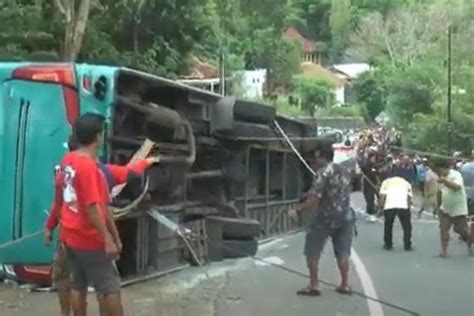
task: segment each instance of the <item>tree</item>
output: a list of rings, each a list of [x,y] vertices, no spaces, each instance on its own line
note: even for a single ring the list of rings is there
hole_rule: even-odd
[[[350,35],[351,29],[351,0],[333,0],[332,2],[330,20],[330,24],[332,39],[332,43],[333,57],[336,59],[340,58],[344,51],[348,41]]]
[[[56,7],[62,15],[64,20],[65,28],[64,39],[62,53],[63,60],[68,61],[75,61],[81,49],[84,35],[86,30],[88,20],[91,7],[91,0],[55,0]]]
[[[427,65],[418,65],[418,66],[405,69],[396,69],[389,73],[386,80],[387,94],[387,107],[388,113],[393,120],[399,127],[406,128],[412,121],[416,113],[425,114],[432,114],[434,110],[433,106],[435,102],[437,93],[436,84],[431,78],[436,75],[437,68],[431,67]]]
[[[378,62],[388,59],[393,66],[401,67],[413,65],[415,61],[429,52],[435,42],[446,33],[448,22],[448,9],[445,5],[439,4],[432,4],[428,5],[418,4],[414,4],[409,6],[399,8],[391,13],[385,18],[378,12],[372,13],[362,18],[355,33],[351,36],[348,54],[354,58],[361,58],[371,62]]]
[[[363,113],[367,121],[373,122],[380,113],[385,110],[385,90],[384,77],[382,71],[367,72],[363,74],[354,82],[353,87],[357,103],[361,105],[363,110]]]
[[[310,116],[314,116],[317,108],[324,108],[328,107],[334,103],[333,85],[331,83],[325,80],[310,78],[304,75],[296,76],[295,82],[295,86],[296,90],[300,96],[301,100],[302,107]]]

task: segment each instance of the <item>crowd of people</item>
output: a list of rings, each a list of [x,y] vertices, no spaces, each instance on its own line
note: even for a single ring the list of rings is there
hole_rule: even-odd
[[[473,193],[471,188],[474,184],[474,162],[463,160],[455,156],[451,159],[437,157],[433,158],[404,154],[400,134],[393,131],[388,132],[384,127],[377,126],[368,132],[361,134],[357,150],[357,159],[363,178],[363,191],[366,204],[367,221],[376,221],[377,216],[383,215],[385,220],[384,241],[384,249],[392,250],[392,233],[395,216],[399,218],[404,234],[404,248],[412,251],[411,236],[411,211],[415,206],[413,202],[414,193],[419,195],[421,202],[416,211],[419,219],[426,212],[433,214],[434,218],[439,218],[441,239],[440,256],[447,257],[447,242],[451,225],[461,239],[467,243],[472,253],[471,245],[474,240],[474,227],[470,233],[469,226],[469,217]]]
[[[399,133],[388,131],[382,127],[378,126],[366,133],[362,133],[358,140],[357,149],[357,161],[362,172],[364,181],[363,190],[366,201],[369,221],[378,216],[384,216],[384,225],[383,248],[390,252],[393,248],[393,227],[396,216],[400,221],[403,232],[403,246],[405,251],[413,251],[412,230],[412,210],[415,191],[419,191],[423,202],[418,212],[419,216],[425,211],[433,212],[439,219],[440,239],[440,257],[446,258],[448,254],[449,235],[452,228],[467,245],[470,254],[473,255],[474,227],[469,228],[468,217],[469,212],[465,184],[461,172],[457,171],[451,160],[445,159],[430,160],[420,157],[411,157],[402,153]],[[341,278],[340,285],[336,288],[336,292],[347,295],[352,293],[348,280],[349,268],[348,259],[351,253],[352,240],[356,215],[350,206],[351,182],[349,172],[341,165],[333,161],[334,147],[321,144],[314,154],[312,166],[317,172],[311,189],[305,201],[297,205],[295,209],[289,211],[289,217],[296,218],[304,213],[313,212],[312,221],[307,227],[304,251],[310,276],[310,281],[308,286],[298,291],[297,295],[317,296],[321,294],[318,270],[320,257],[326,240],[331,238]],[[472,176],[474,181],[474,162],[470,167],[473,171]]]

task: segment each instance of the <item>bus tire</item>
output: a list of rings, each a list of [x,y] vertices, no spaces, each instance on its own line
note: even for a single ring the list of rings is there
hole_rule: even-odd
[[[234,117],[241,120],[258,123],[268,123],[274,121],[276,118],[276,110],[274,107],[262,105],[263,104],[258,104],[254,102],[243,100],[238,100],[234,106]]]

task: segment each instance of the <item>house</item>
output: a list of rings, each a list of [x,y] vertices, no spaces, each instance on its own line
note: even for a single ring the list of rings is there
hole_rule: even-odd
[[[258,69],[256,70],[249,70],[238,72],[237,76],[241,78],[240,82],[241,96],[248,99],[262,99],[264,95],[264,89],[266,84],[267,74],[267,69]]]
[[[369,64],[363,63],[348,63],[346,64],[336,64],[331,67],[331,71],[332,71],[340,78],[345,80],[344,95],[344,103],[351,103],[354,99],[354,95],[352,89],[352,85],[353,81],[360,77],[364,73],[372,70],[372,68]]]
[[[284,31],[283,35],[286,39],[296,41],[301,44],[303,52],[303,61],[317,63],[317,64],[321,63],[321,56],[324,51],[324,48],[322,44],[306,38],[299,32],[293,27],[289,27]]]
[[[334,65],[330,68],[334,71],[346,79],[351,80],[353,80],[357,78],[362,74],[366,72],[371,70],[371,66],[369,64],[363,63],[350,63],[346,64],[338,64]]]

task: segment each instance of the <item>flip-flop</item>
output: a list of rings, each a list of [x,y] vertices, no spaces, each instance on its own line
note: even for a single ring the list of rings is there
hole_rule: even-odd
[[[319,296],[321,295],[321,291],[318,289],[305,288],[298,291],[297,290],[297,295],[304,296]]]
[[[337,293],[345,295],[352,295],[353,293],[351,288],[349,287],[344,288],[340,287],[337,287],[335,290]]]

